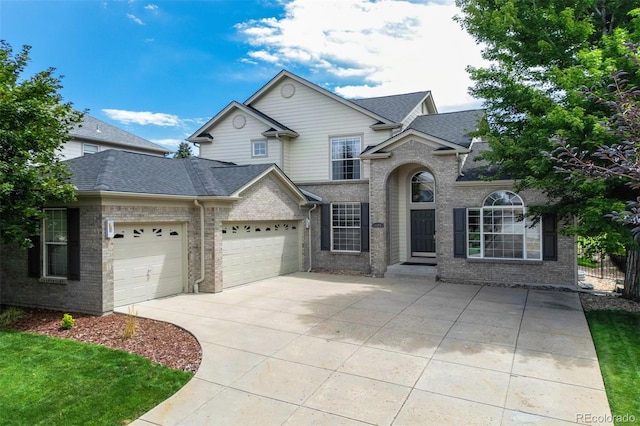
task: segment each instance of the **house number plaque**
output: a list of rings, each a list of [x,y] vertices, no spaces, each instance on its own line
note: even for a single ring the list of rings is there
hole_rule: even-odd
[[[384,223],[378,222],[376,222],[371,225],[372,228],[384,228]]]

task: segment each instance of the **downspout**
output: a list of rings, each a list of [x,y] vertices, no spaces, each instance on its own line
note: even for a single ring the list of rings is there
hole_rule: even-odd
[[[194,199],[194,205],[200,209],[200,253],[200,278],[194,282],[193,288],[195,293],[199,293],[199,285],[204,281],[205,277],[205,236],[204,211],[204,207],[199,203],[197,199]]]
[[[309,267],[307,271],[307,272],[311,272],[312,268],[312,255],[311,236],[312,238],[311,231],[311,212],[317,208],[317,204],[314,204],[312,208],[308,211],[308,225],[309,223],[308,230],[308,238],[309,244],[308,242],[309,263]]]

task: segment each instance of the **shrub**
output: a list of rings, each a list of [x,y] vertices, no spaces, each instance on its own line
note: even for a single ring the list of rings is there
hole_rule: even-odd
[[[133,337],[135,334],[137,326],[137,311],[135,311],[133,305],[128,308],[128,312],[125,323],[124,328],[121,334],[121,338],[126,339]]]
[[[63,316],[61,323],[61,327],[64,329],[70,329],[74,326],[75,322],[74,318],[70,314],[66,313]]]
[[[27,315],[24,311],[15,307],[7,307],[0,315],[0,325],[5,327],[10,326],[19,320]]]

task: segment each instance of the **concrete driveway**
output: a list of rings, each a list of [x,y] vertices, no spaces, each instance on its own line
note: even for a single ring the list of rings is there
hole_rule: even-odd
[[[605,423],[611,415],[589,330],[576,293],[382,279],[299,272],[214,294],[188,294],[136,304],[139,316],[171,322],[192,332],[202,345],[203,361],[195,377],[179,392],[135,421],[134,425],[341,425],[538,424]],[[117,310],[127,313],[127,306]]]

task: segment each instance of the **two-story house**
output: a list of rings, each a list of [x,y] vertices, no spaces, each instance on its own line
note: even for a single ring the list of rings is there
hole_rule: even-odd
[[[60,152],[60,158],[63,160],[79,157],[86,154],[92,154],[109,149],[117,149],[132,152],[163,156],[172,152],[170,150],[150,141],[130,133],[119,128],[97,119],[89,115],[85,114],[80,122],[69,132],[70,140],[64,143]]]
[[[515,194],[512,180],[483,180],[483,163],[476,158],[488,145],[470,136],[484,116],[481,110],[438,113],[430,91],[349,101],[285,70],[281,72],[243,103],[233,101],[187,139],[200,147],[200,158],[177,160],[118,150],[107,150],[68,161],[79,200],[72,205],[50,207],[41,235],[34,238],[34,248],[27,253],[16,252],[2,258],[2,296],[4,303],[101,313],[119,306],[183,292],[217,292],[227,288],[290,272],[312,270],[348,270],[382,276],[402,275],[406,269],[417,278],[430,275],[449,282],[518,285],[576,285],[575,240],[558,234],[554,216],[546,216],[535,223],[525,218],[528,206],[546,202],[542,193],[531,191]]]

